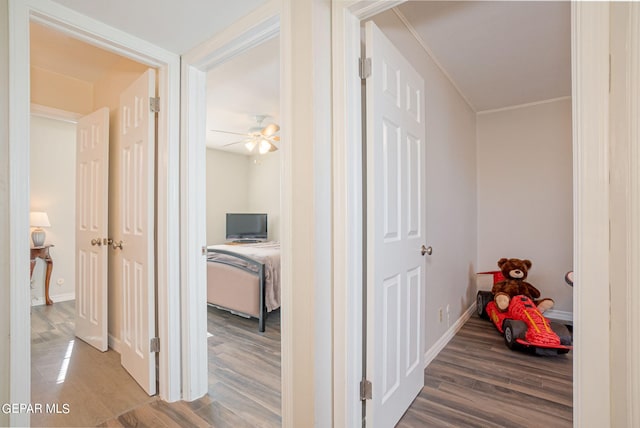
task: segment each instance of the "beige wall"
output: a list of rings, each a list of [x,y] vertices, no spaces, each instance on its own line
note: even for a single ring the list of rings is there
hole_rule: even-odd
[[[93,111],[93,87],[92,83],[83,81],[36,67],[31,67],[31,74],[30,78],[31,86],[31,102],[37,104],[55,108],[65,111],[79,113],[84,115]]]
[[[10,402],[9,391],[9,357],[10,309],[9,286],[10,282],[9,263],[9,245],[0,245],[0,284],[5,284],[0,289],[0,403]],[[9,119],[8,96],[0,96],[0,236],[5,237],[9,235],[9,166],[8,162],[9,154]],[[0,0],[0,93],[9,94],[8,67],[9,62],[8,41],[8,0]],[[8,426],[10,416],[0,411],[0,426]]]
[[[425,344],[428,351],[436,342],[475,300],[475,287],[477,223],[476,216],[476,131],[475,114],[431,58],[391,10],[378,16],[374,20],[378,26],[411,63],[422,76],[425,82],[426,138],[426,244],[433,247],[433,255],[427,259],[426,312]],[[439,320],[438,311],[443,308],[443,321]]]
[[[54,263],[50,283],[50,296],[54,302],[73,299],[75,295],[75,222],[76,124],[39,117],[31,115],[30,155],[31,159],[30,170],[31,211],[46,211],[52,227],[46,229],[46,243],[55,245],[50,251]],[[44,280],[45,264],[39,259],[32,276],[32,304],[44,304]],[[61,279],[63,284],[57,284]]]
[[[222,243],[226,241],[226,212],[252,212],[268,214],[268,240],[280,240],[280,151],[259,155],[249,156],[217,150],[207,149],[206,161],[207,175],[206,181],[207,245]]]
[[[534,262],[527,280],[538,288],[542,294],[555,300],[555,310],[571,313],[573,309],[572,289],[564,281],[564,274],[572,268],[573,259],[572,162],[572,140],[571,99],[566,99],[554,102],[478,115],[478,263],[481,270],[495,270],[497,260],[502,257],[526,258]]]
[[[226,217],[226,212],[247,212],[249,196],[247,191],[248,187],[249,167],[248,157],[240,154],[236,154],[218,150],[206,149],[206,191],[207,245],[225,243]]]
[[[263,155],[255,155],[248,158],[249,165],[248,202],[248,211],[253,212],[264,212],[268,214],[268,240],[280,241],[280,150]]]

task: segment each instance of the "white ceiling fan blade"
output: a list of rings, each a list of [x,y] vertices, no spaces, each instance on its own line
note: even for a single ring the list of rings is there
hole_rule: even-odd
[[[247,133],[241,133],[228,131],[212,129],[209,131],[213,132],[224,133],[228,134],[237,135],[247,136]]]
[[[225,144],[220,147],[225,147],[237,144],[244,143],[248,141],[252,141],[249,139],[243,139],[245,140],[240,140]]]
[[[277,132],[278,132],[280,128],[279,125],[275,124],[276,123],[271,123],[265,127],[261,130],[261,134],[266,137],[269,137],[273,135]]]

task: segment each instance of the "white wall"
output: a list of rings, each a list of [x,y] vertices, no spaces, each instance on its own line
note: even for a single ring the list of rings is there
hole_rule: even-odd
[[[206,149],[206,174],[207,244],[212,245],[226,242],[226,212],[248,212],[248,174],[249,164],[247,156],[216,150]]]
[[[478,115],[477,122],[478,150],[478,262],[480,270],[495,270],[497,261],[501,257],[529,258],[533,263],[528,280],[541,291],[542,295],[556,300],[554,310],[570,313],[573,309],[572,290],[564,281],[564,274],[572,268],[573,250],[572,171],[572,141],[571,100],[566,99],[547,103]]]
[[[280,156],[278,151],[262,155],[249,156],[212,149],[208,149],[206,162],[207,174],[206,178],[207,234],[207,245],[217,244],[226,242],[226,212],[263,212],[268,214],[268,240],[280,240]]]
[[[280,150],[262,155],[255,155],[248,158],[249,163],[248,198],[248,211],[253,212],[264,212],[268,214],[268,234],[269,240],[279,240],[280,234]]]
[[[424,78],[425,82],[426,138],[426,188],[427,218],[426,245],[433,246],[433,254],[427,260],[426,319],[427,326],[425,339],[427,351],[475,301],[476,243],[476,157],[475,114],[446,77],[393,12],[389,11],[375,17],[374,21]],[[441,307],[444,313],[443,322],[439,321],[438,311]],[[445,311],[450,308],[448,316]]]
[[[46,211],[51,224],[51,228],[45,228],[46,236],[45,245],[54,245],[50,250],[53,266],[50,282],[50,297],[54,302],[73,299],[75,295],[75,226],[76,124],[35,116],[31,115],[30,185],[31,195],[31,211]],[[37,260],[32,279],[32,301],[33,305],[44,304],[44,289],[45,263],[41,260]]]

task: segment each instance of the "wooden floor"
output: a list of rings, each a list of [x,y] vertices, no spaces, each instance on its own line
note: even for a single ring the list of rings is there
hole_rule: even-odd
[[[113,351],[99,352],[74,336],[74,301],[45,306],[33,307],[32,315],[32,403],[58,404],[60,413],[36,413],[31,416],[31,426],[78,426],[227,427],[281,427],[280,320],[279,310],[268,315],[265,333],[259,333],[257,320],[244,318],[213,308],[208,308],[208,325],[209,391],[203,398],[192,402],[167,403],[146,394],[120,365],[120,355]],[[69,411],[65,413],[65,404]]]
[[[117,427],[144,426],[161,427],[202,427],[241,428],[260,427],[269,428],[281,426],[281,392],[280,312],[276,311],[270,313],[266,323],[266,331],[262,333],[258,332],[257,320],[243,318],[214,308],[208,307],[208,326],[209,390],[205,396],[192,402],[165,403],[161,400],[146,404],[106,422],[100,426]]]
[[[541,357],[509,350],[506,346],[502,337],[489,321],[481,319],[474,315],[425,370],[425,386],[399,423],[397,427],[538,427],[542,426],[558,428],[572,426],[572,352],[563,356]]]
[[[31,415],[31,426],[94,426],[107,419],[155,399],[146,394],[120,365],[120,355],[114,351],[100,352],[74,336],[75,301],[67,301],[32,308],[31,361],[32,392],[31,403],[39,403],[45,408],[46,404],[56,404],[58,413],[37,412]]]
[[[398,427],[568,427],[572,427],[572,353],[556,357],[539,357],[509,350],[492,324],[474,315],[425,370],[425,386],[400,422]],[[213,308],[208,308],[209,350],[209,391],[203,398],[190,402],[167,403],[147,396],[142,404],[134,404],[136,397],[124,398],[131,410],[113,414],[108,418],[85,423],[84,414],[93,411],[73,405],[66,426],[88,426],[93,425],[115,427],[145,426],[164,427],[281,427],[280,360],[280,313],[271,314],[267,321],[267,332],[258,333],[256,320],[247,320]],[[81,390],[83,394],[101,394],[107,380],[103,379],[93,385],[96,391]],[[34,333],[34,348],[39,340],[47,342],[47,334]],[[92,351],[74,345],[74,352]],[[68,324],[58,330],[74,331]],[[83,406],[97,407],[84,399]],[[55,426],[53,422],[38,425]]]

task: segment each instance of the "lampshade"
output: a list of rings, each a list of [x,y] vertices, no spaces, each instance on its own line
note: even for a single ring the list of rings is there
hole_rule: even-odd
[[[51,227],[48,216],[46,212],[31,212],[30,215],[30,225],[33,227],[41,228],[42,227]]]
[[[33,240],[34,247],[41,247],[44,245],[46,234],[42,228],[43,227],[50,227],[51,225],[49,221],[48,216],[46,212],[30,212],[30,224],[34,229],[31,234],[32,242]]]

